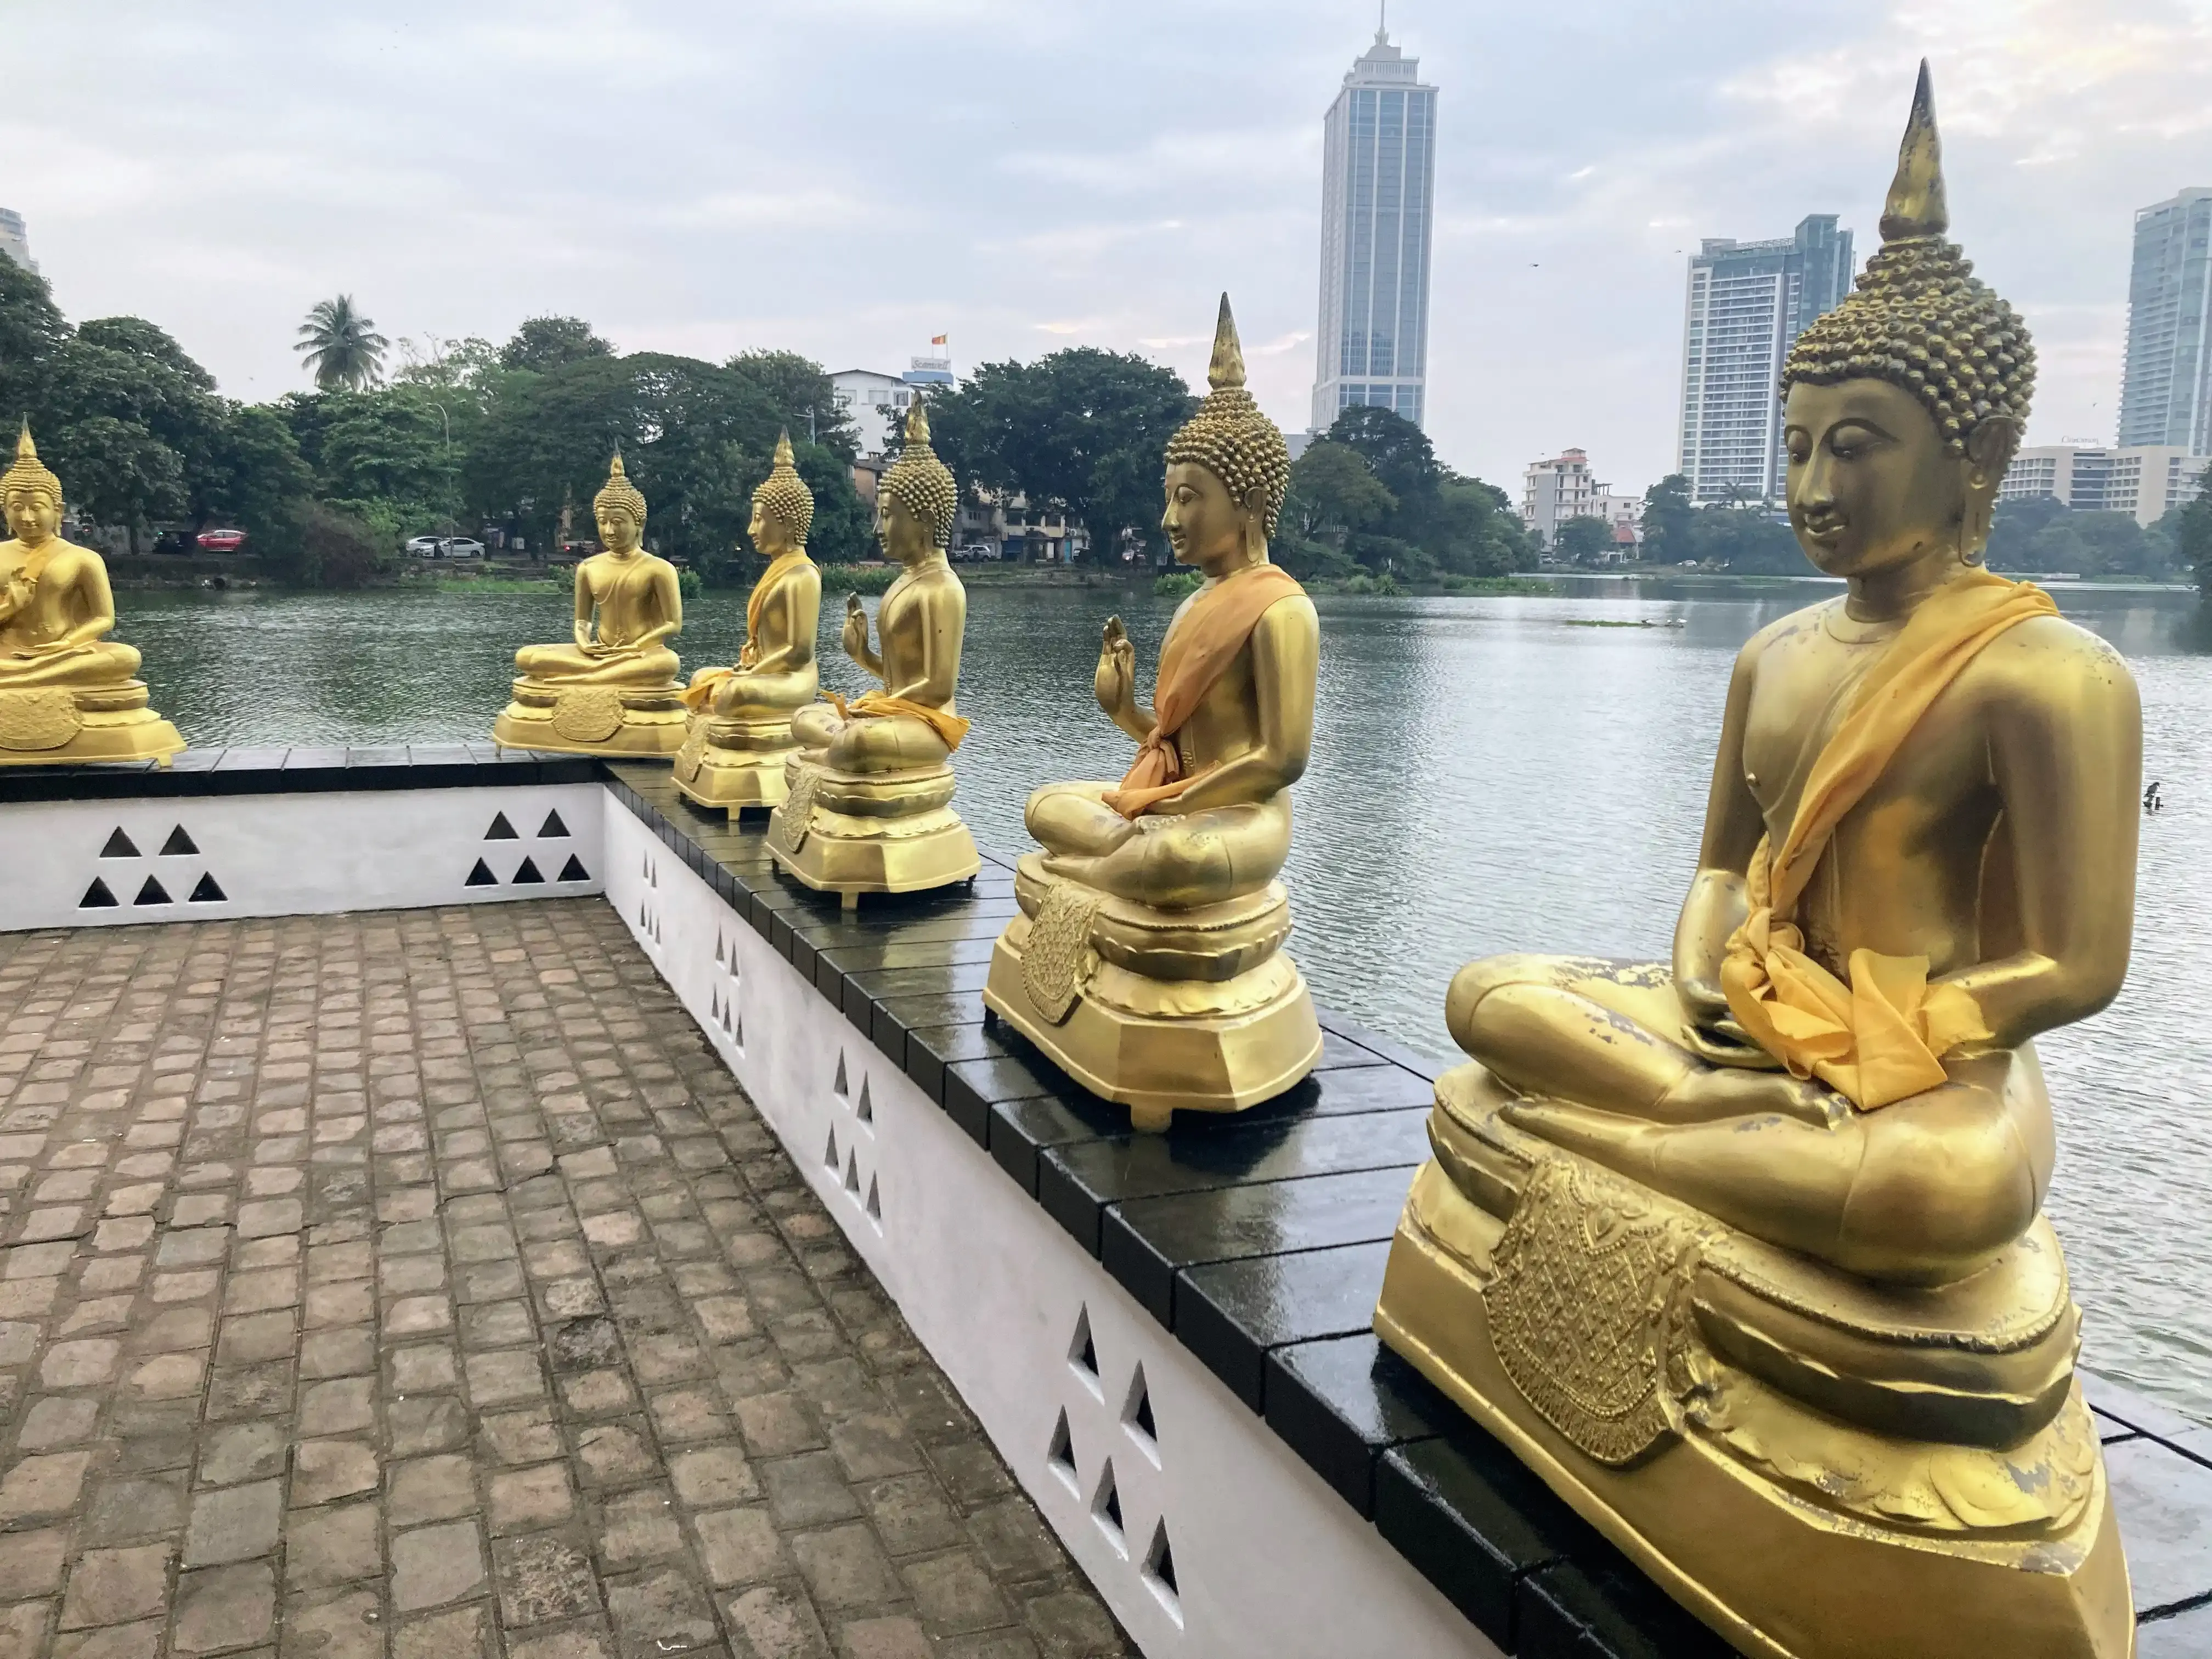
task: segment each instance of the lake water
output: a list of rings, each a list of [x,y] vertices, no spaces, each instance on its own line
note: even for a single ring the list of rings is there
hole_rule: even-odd
[[[1741,642],[1765,622],[1833,591],[1813,581],[1745,586],[1589,580],[1563,599],[1323,599],[1320,726],[1313,764],[1297,793],[1297,837],[1289,869],[1299,958],[1319,1000],[1426,1052],[1449,1052],[1440,1011],[1449,977],[1467,959],[1512,948],[1663,957],[1694,854],[1729,666]],[[2127,989],[2112,1010],[2039,1043],[2056,1095],[2063,1151],[2051,1209],[2066,1242],[2094,1366],[2202,1414],[2212,1413],[2212,1315],[2206,1234],[2212,1149],[2199,1091],[2212,1097],[2212,1024],[2194,994],[2212,975],[2212,659],[2182,649],[2186,594],[2059,587],[2061,607],[2127,653],[2142,688],[2148,777],[2162,780],[2169,808],[2144,824],[2136,955]],[[144,649],[156,704],[196,745],[426,742],[483,737],[506,698],[514,646],[565,636],[568,604],[560,595],[317,595],[125,593],[124,635]],[[959,806],[981,842],[1000,853],[1024,851],[1023,799],[1046,781],[1119,775],[1130,749],[1091,702],[1099,623],[1118,609],[1137,642],[1146,684],[1172,606],[1141,587],[972,589],[960,707],[976,724],[959,756]],[[743,594],[714,592],[693,604],[680,645],[687,667],[732,659],[742,638]],[[870,684],[836,649],[837,602],[823,611],[823,684],[850,695]]]

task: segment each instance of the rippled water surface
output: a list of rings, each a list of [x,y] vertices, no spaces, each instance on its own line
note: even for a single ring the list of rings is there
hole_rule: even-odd
[[[1440,1006],[1450,973],[1468,958],[1512,948],[1663,956],[1693,855],[1730,659],[1756,627],[1831,590],[1809,581],[1751,590],[1595,583],[1572,599],[1324,599],[1321,727],[1313,765],[1297,792],[1298,830],[1290,869],[1299,958],[1322,1000],[1428,1052],[1447,1050]],[[2061,607],[2128,652],[2143,690],[2148,777],[2162,779],[2169,809],[2145,823],[2135,963],[2123,998],[2098,1018],[2041,1042],[2060,1114],[2062,1158],[2051,1204],[2086,1309],[2090,1363],[2199,1413],[2212,1413],[2212,1243],[2211,1017],[2197,998],[2212,973],[2212,659],[2179,648],[2184,595],[2060,588]],[[157,704],[196,744],[425,742],[484,736],[505,697],[514,646],[564,635],[567,604],[557,595],[125,595],[125,635],[145,650]],[[974,589],[960,703],[976,725],[960,755],[960,806],[981,842],[1002,852],[1024,848],[1021,802],[1039,782],[1120,775],[1130,750],[1089,698],[1100,622],[1117,608],[1129,625],[1147,678],[1171,607],[1144,589]],[[679,645],[688,666],[732,658],[742,638],[743,595],[715,592],[693,605]],[[851,693],[868,684],[836,651],[835,600],[823,611],[824,684]]]

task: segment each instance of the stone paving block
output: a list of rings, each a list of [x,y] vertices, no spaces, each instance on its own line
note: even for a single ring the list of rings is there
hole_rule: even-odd
[[[945,1382],[611,910],[591,900],[0,938],[0,1425],[16,1424],[0,1474],[0,1659],[50,1652],[66,1659],[605,1659],[689,1651],[868,1659],[1129,1650]],[[19,1014],[34,984],[71,1018]],[[35,977],[9,969],[39,951]]]

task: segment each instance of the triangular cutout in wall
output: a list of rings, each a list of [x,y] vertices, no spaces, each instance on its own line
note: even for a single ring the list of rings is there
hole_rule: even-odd
[[[556,810],[550,811],[538,834],[539,838],[566,838],[570,833]]]
[[[465,885],[474,887],[496,884],[496,878],[482,859],[477,859],[465,882]]]
[[[102,879],[94,878],[81,901],[79,908],[115,908],[118,902]]]
[[[145,880],[134,902],[137,906],[164,905],[172,902],[169,895],[156,878],[149,875]]]
[[[173,827],[161,849],[161,856],[197,855],[198,848],[180,823]]]
[[[507,840],[519,838],[517,833],[503,811],[495,812],[495,818],[483,838],[487,840]]]
[[[104,845],[100,856],[103,858],[137,858],[140,855],[136,845],[120,826],[114,829]]]
[[[532,858],[526,856],[519,866],[512,880],[512,884],[544,884],[544,878]]]
[[[189,902],[223,902],[227,896],[210,872],[204,872],[189,894]]]
[[[557,878],[562,883],[587,881],[591,878],[588,872],[577,856],[572,854],[567,859]]]

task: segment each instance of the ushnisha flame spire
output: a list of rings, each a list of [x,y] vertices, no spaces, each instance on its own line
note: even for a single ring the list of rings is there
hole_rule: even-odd
[[[40,461],[27,417],[22,422],[14,462],[0,477],[0,501],[12,494],[27,492],[45,497],[58,509],[63,501],[60,480]]]
[[[1957,246],[1943,239],[1948,217],[1929,73],[1923,61],[1881,225],[1884,241],[1844,302],[1811,324],[1790,351],[1780,381],[1783,396],[1798,380],[1823,386],[1860,378],[1884,379],[1912,392],[1928,408],[1950,453],[1961,457],[1978,427],[1995,419],[2024,429],[2034,381],[2034,353],[2028,332],[2011,307],[1977,278]]]
[[[594,497],[594,510],[605,505],[622,507],[631,513],[641,526],[647,518],[647,502],[641,493],[628,478],[621,453],[618,447],[611,459],[608,481]]]
[[[1191,419],[1170,440],[1165,453],[1167,464],[1195,463],[1217,474],[1240,503],[1255,489],[1261,490],[1264,533],[1272,539],[1287,488],[1290,467],[1287,447],[1280,429],[1261,411],[1245,387],[1245,365],[1228,295],[1223,293],[1208,374],[1210,392]]]
[[[787,429],[781,433],[775,450],[771,474],[753,491],[753,501],[763,513],[788,526],[797,539],[803,544],[810,528],[815,504],[812,493],[795,468],[794,453]]]
[[[931,529],[938,547],[947,546],[958,508],[958,490],[954,477],[930,447],[930,430],[922,398],[917,392],[909,406],[905,424],[905,441],[901,454],[884,474],[878,488],[890,494]]]

